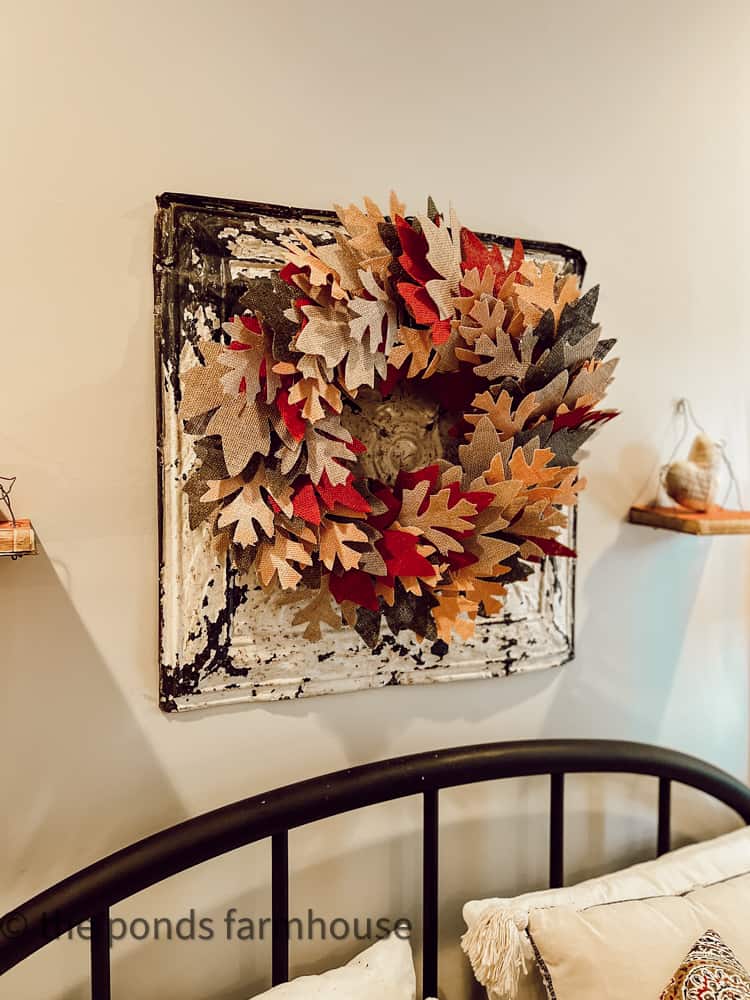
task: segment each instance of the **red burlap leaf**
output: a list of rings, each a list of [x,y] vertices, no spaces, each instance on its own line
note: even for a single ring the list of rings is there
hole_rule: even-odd
[[[543,538],[532,536],[523,536],[530,542],[537,546],[547,555],[552,556],[561,556],[575,558],[577,555],[576,551],[566,546],[555,539],[549,538]]]
[[[288,262],[279,272],[279,277],[286,283],[296,288],[293,278],[297,274],[303,273],[301,269],[291,262]]]
[[[438,322],[440,318],[438,311],[431,297],[423,286],[400,281],[397,285],[397,290],[402,297],[410,314],[418,325],[429,326]]]
[[[408,472],[402,469],[399,472],[396,481],[396,490],[411,490],[420,482],[426,481],[430,484],[429,488],[429,492],[434,491],[438,481],[440,473],[440,468],[436,463],[418,470]]]
[[[592,410],[590,406],[584,406],[555,416],[553,426],[553,432],[565,428],[570,429],[574,429],[585,423],[591,425],[608,422],[619,414],[618,410],[600,411]]]
[[[367,513],[371,512],[371,506],[352,485],[354,477],[350,475],[344,484],[336,486],[331,485],[328,474],[324,472],[320,482],[315,489],[318,495],[329,510],[333,510],[337,504],[358,512]]]
[[[295,440],[300,441],[305,437],[307,423],[301,415],[305,402],[303,399],[294,404],[289,404],[289,393],[288,389],[281,389],[277,395],[275,404],[281,415],[285,425]]]
[[[399,258],[399,262],[406,273],[414,280],[423,285],[428,281],[441,278],[427,260],[428,244],[426,239],[422,233],[417,231],[402,217],[396,216],[395,221],[396,229],[403,252]]]
[[[432,340],[435,345],[440,345],[448,342],[451,334],[451,319],[443,319],[432,324],[431,331]]]
[[[524,253],[523,246],[520,240],[516,239],[510,260],[507,265],[499,246],[495,244],[486,245],[470,230],[464,227],[461,232],[462,267],[465,272],[474,268],[478,269],[480,275],[484,273],[486,266],[490,267],[495,277],[494,290],[499,291],[509,274],[519,269],[524,259]]]
[[[368,523],[378,530],[383,531],[389,528],[396,519],[401,506],[401,502],[389,487],[373,485],[371,489],[374,496],[386,505],[386,511],[379,515],[368,517]]]
[[[434,576],[436,567],[415,550],[419,542],[419,537],[409,533],[387,528],[376,545],[385,562],[387,570],[386,582],[391,583],[398,577],[430,578]]]
[[[368,574],[359,570],[350,570],[339,575],[331,574],[328,579],[330,593],[339,604],[350,601],[371,611],[378,611],[379,605],[375,590],[373,578]]]
[[[312,483],[308,481],[294,495],[292,501],[294,514],[306,522],[316,525],[321,524],[321,513]]]

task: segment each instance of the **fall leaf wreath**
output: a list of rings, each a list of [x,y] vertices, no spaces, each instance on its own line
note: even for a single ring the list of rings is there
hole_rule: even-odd
[[[581,296],[577,277],[526,257],[518,240],[507,260],[497,244],[485,244],[450,213],[447,221],[429,201],[427,214],[407,218],[404,206],[392,195],[388,217],[366,198],[363,209],[335,207],[341,226],[332,242],[314,241],[300,231],[282,240],[287,264],[269,276],[251,279],[243,309],[202,346],[202,358],[184,374],[180,414],[198,457],[186,486],[192,527],[207,521],[222,552],[228,550],[238,572],[253,572],[260,586],[297,605],[292,621],[311,642],[321,639],[321,624],[352,627],[373,648],[384,628],[446,643],[471,636],[478,618],[499,612],[509,583],[525,579],[546,555],[575,555],[557,539],[584,483],[575,456],[597,427],[617,412],[599,409],[617,361],[606,359],[613,345],[592,320],[599,289]],[[398,405],[416,407],[430,418],[411,441],[403,438]],[[370,418],[380,404],[391,408],[392,423],[384,428]],[[426,448],[431,461],[414,467]]]

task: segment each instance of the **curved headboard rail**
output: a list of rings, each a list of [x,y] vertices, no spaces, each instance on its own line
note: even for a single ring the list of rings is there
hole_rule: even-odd
[[[423,795],[425,824],[424,913],[425,990],[436,994],[437,946],[437,794],[441,789],[504,778],[551,775],[551,827],[550,858],[551,884],[562,884],[563,775],[571,773],[619,773],[657,777],[659,781],[659,853],[669,848],[670,786],[673,781],[701,791],[731,807],[750,825],[750,788],[717,767],[677,751],[630,741],[546,739],[472,745],[404,756],[347,769],[289,785],[221,807],[147,837],[77,872],[0,918],[0,975],[51,941],[50,925],[57,936],[92,918],[92,970],[95,1000],[109,996],[108,927],[101,924],[108,919],[108,907],[169,877],[222,854],[269,837],[273,843],[274,918],[287,912],[287,831],[339,814],[408,796]],[[285,979],[286,932],[282,941],[274,936],[274,982]],[[103,958],[96,962],[96,949],[106,947],[106,975],[101,970]]]

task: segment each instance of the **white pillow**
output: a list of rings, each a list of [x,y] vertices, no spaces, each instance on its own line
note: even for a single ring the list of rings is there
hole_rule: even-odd
[[[553,907],[566,906],[579,910],[605,903],[685,893],[699,887],[750,872],[750,826],[711,840],[690,846],[666,854],[659,858],[565,888],[528,893],[514,898],[492,898],[468,901],[462,911],[468,929],[462,940],[462,946],[469,958],[478,981],[487,987],[490,1000],[546,1000],[546,991],[535,962],[527,931],[529,911]]]
[[[363,951],[346,965],[315,976],[304,976],[278,986],[257,996],[254,1000],[415,1000],[416,990],[416,980],[410,942],[394,933]]]

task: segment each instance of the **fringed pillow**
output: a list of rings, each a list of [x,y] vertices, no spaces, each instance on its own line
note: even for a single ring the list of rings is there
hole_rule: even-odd
[[[467,902],[462,912],[468,929],[462,939],[462,946],[470,961],[477,980],[486,987],[490,1000],[545,1000],[546,993],[528,933],[529,914],[535,910],[565,906],[581,910],[601,904],[642,898],[685,893],[700,886],[712,884],[750,871],[750,828],[743,828],[712,840],[673,851],[653,861],[642,863],[599,878],[561,889],[529,893],[513,898],[490,898]]]

